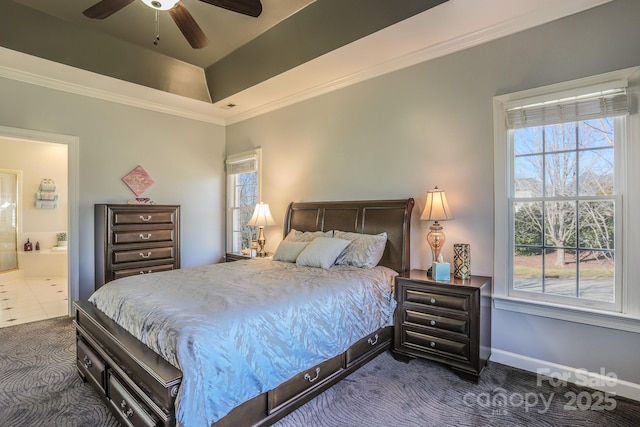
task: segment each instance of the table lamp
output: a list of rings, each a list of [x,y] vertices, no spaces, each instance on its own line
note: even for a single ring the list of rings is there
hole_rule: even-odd
[[[259,249],[258,256],[263,257],[267,255],[266,251],[263,249],[266,243],[266,239],[264,235],[264,227],[266,226],[275,225],[276,223],[271,214],[269,207],[269,205],[261,202],[256,205],[254,212],[251,218],[246,225],[259,227],[259,234],[258,239]]]
[[[430,231],[427,236],[427,240],[432,251],[432,262],[438,262],[442,248],[446,240],[443,228],[438,222],[454,219],[447,202],[445,192],[436,186],[433,190],[428,192],[426,205],[420,219],[434,222],[430,227]]]

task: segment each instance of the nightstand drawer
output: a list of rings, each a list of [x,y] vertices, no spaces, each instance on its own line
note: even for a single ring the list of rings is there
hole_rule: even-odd
[[[468,320],[463,320],[450,318],[426,313],[410,309],[406,309],[404,317],[406,322],[415,324],[427,327],[439,329],[462,334],[468,337],[469,333]]]
[[[174,249],[171,245],[170,247],[152,248],[135,250],[119,251],[113,251],[113,264],[119,263],[150,260],[174,258]]]
[[[164,229],[158,230],[155,229],[151,230],[125,231],[115,231],[113,234],[113,243],[117,244],[155,242],[164,241],[170,242],[174,240],[174,231],[171,229]]]
[[[431,352],[444,353],[448,356],[453,356],[460,359],[469,360],[469,348],[468,343],[455,341],[450,340],[421,333],[414,330],[403,327],[403,345],[420,351]]]
[[[438,293],[414,289],[406,289],[404,301],[423,305],[458,310],[466,312],[469,310],[469,301],[467,296],[459,296],[445,295]]]

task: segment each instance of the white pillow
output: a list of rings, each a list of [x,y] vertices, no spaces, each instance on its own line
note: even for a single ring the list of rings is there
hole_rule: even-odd
[[[333,231],[331,230],[326,232],[318,231],[309,232],[304,232],[292,229],[287,235],[284,240],[288,241],[303,242],[310,242],[318,237],[333,237]]]
[[[309,242],[299,242],[282,240],[278,246],[274,254],[272,259],[276,261],[295,262],[298,256],[309,244]]]
[[[348,246],[349,242],[348,240],[326,237],[319,237],[311,241],[308,245],[298,256],[296,260],[296,264],[301,266],[318,267],[326,269],[330,268],[334,263],[336,259],[344,249]]]
[[[347,232],[335,230],[334,237],[349,240],[350,242],[348,246],[336,260],[336,264],[341,265],[349,265],[364,268],[371,268],[376,266],[382,257],[385,249],[387,238],[386,232],[375,235]]]

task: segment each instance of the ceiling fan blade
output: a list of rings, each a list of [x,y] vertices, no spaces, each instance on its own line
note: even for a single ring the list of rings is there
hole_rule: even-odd
[[[90,18],[97,19],[102,19],[106,18],[133,2],[135,0],[103,0],[90,7],[83,11],[84,15]]]
[[[198,49],[207,46],[208,40],[206,36],[190,13],[181,1],[173,8],[168,10],[169,13],[180,30],[193,49]]]
[[[262,10],[262,5],[260,0],[200,0],[206,3],[223,8],[239,13],[253,17],[257,17],[261,14]]]

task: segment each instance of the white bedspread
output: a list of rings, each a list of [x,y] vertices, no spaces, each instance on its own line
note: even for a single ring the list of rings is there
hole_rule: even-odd
[[[178,425],[188,427],[209,426],[239,404],[273,388],[301,372],[344,351],[360,338],[392,323],[395,304],[392,294],[393,271],[383,267],[366,269],[336,265],[327,270],[262,259],[253,259],[125,278],[110,282],[94,293],[89,300],[107,315],[183,372],[183,380],[176,401],[176,416]]]

